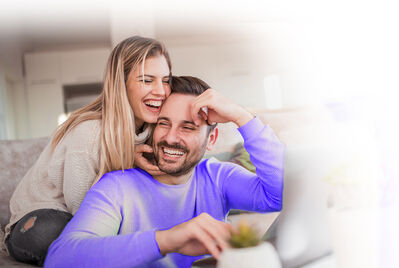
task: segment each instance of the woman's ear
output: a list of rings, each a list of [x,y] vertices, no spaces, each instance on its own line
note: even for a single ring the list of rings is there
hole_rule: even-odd
[[[208,142],[206,149],[209,151],[212,149],[218,137],[218,129],[216,126],[210,133],[209,135]]]

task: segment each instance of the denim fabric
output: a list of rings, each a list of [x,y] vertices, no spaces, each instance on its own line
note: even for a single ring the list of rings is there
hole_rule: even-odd
[[[72,217],[72,214],[54,209],[38,209],[27,214],[13,226],[10,234],[6,240],[6,245],[11,256],[21,262],[42,266],[44,262],[49,246],[60,234]],[[29,220],[34,221],[32,226],[24,226]]]

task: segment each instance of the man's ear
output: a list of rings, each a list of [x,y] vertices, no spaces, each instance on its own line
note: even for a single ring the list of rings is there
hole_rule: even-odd
[[[212,149],[218,137],[218,129],[216,126],[210,133],[209,135],[208,142],[206,149],[209,151]]]

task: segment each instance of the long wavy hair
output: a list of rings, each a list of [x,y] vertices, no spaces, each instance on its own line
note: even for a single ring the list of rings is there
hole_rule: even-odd
[[[163,55],[166,59],[171,73],[171,63],[169,55],[164,45],[160,42],[154,39],[137,36],[133,36],[122,41],[112,50],[107,63],[104,78],[102,93],[90,104],[72,113],[68,119],[56,129],[55,133],[52,140],[52,151],[67,133],[76,126],[81,123],[88,120],[101,120],[100,149],[100,159],[98,175],[93,184],[97,182],[103,174],[113,170],[122,170],[132,168],[134,164],[135,128],[134,115],[127,96],[126,83],[130,72],[138,67],[141,62],[143,70],[146,58]]]

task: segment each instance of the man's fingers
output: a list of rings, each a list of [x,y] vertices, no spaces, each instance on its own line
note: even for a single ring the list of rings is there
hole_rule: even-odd
[[[203,230],[204,229],[217,243],[222,250],[229,247],[228,241],[231,236],[231,232],[229,227],[230,225],[223,222],[217,220],[207,214],[205,214],[203,218],[198,220],[198,222]]]
[[[193,231],[193,233],[195,237],[195,239],[199,240],[208,251],[217,259],[219,258],[220,252],[220,251],[216,244],[214,239],[204,230],[203,230],[201,226],[197,225],[196,224],[196,228]]]
[[[200,109],[199,112],[199,113],[206,122],[208,118],[207,114],[202,110],[204,109]]]
[[[212,89],[208,89],[200,95],[196,97],[193,101],[191,105],[192,113],[192,117],[194,121],[198,126],[200,122],[197,115],[200,114],[204,119],[206,121],[208,117],[206,114],[206,118],[202,115],[202,111],[205,115],[206,113],[202,109],[206,107],[207,110],[213,107],[212,100],[213,100],[212,95]]]
[[[200,109],[202,108],[196,103],[194,101],[191,106],[191,115],[193,120],[196,125],[199,125],[200,123],[199,115],[202,116],[204,115],[201,115],[201,112],[204,112]]]

